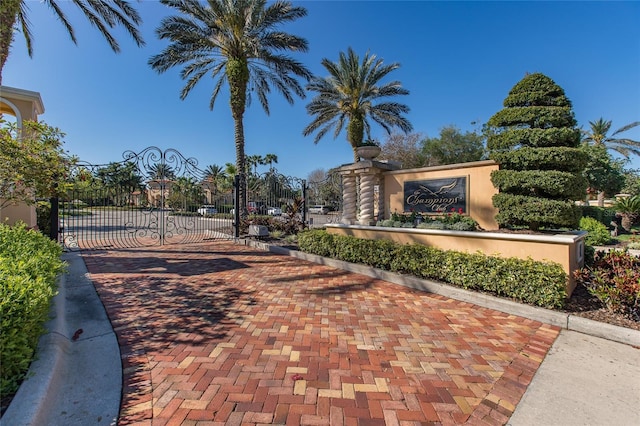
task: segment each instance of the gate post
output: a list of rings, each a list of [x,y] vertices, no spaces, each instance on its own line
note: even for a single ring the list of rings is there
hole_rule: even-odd
[[[60,227],[59,218],[59,197],[51,197],[50,200],[51,207],[50,212],[50,239],[57,242],[59,238],[59,225]]]
[[[239,239],[240,231],[240,207],[239,209],[240,203],[240,193],[239,189],[240,181],[240,177],[237,173],[234,177],[234,213],[233,217],[234,237]]]
[[[307,224],[307,189],[306,180],[302,180],[302,195],[303,199],[302,212],[302,220],[303,224]]]

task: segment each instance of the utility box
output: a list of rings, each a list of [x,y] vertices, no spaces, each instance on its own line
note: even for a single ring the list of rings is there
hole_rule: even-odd
[[[267,237],[269,236],[269,232],[267,227],[262,225],[249,225],[249,236],[258,237]]]

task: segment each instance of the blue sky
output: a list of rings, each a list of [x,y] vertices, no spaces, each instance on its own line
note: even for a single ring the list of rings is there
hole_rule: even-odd
[[[510,89],[528,73],[543,72],[563,88],[572,103],[580,127],[601,117],[613,121],[613,130],[640,119],[640,2],[442,2],[418,1],[307,1],[295,3],[308,9],[308,16],[283,28],[308,40],[310,51],[297,57],[316,75],[325,76],[321,58],[335,59],[350,46],[362,55],[368,50],[388,63],[397,62],[402,66],[389,75],[410,91],[410,95],[396,98],[411,108],[408,117],[417,133],[436,137],[443,126],[453,124],[466,131],[477,128],[499,110]],[[73,44],[48,7],[38,1],[28,1],[34,42],[34,57],[29,59],[21,33],[16,35],[3,75],[4,85],[40,92],[46,109],[40,119],[66,132],[65,149],[85,161],[102,164],[121,160],[124,150],[139,151],[149,146],[178,149],[187,157],[196,157],[201,168],[214,164],[235,163],[233,125],[226,91],[220,95],[213,111],[208,108],[212,79],[203,79],[184,102],[178,98],[183,84],[177,69],[159,75],[147,65],[148,59],[166,46],[153,34],[161,19],[174,11],[154,1],[133,2],[145,20],[141,28],[147,46],[139,49],[122,31],[115,31],[123,51],[116,55],[70,2],[60,1],[77,31],[78,47]],[[312,136],[304,137],[301,133],[310,120],[305,108],[311,96],[290,105],[274,92],[270,98],[271,116],[265,114],[256,99],[245,115],[246,155],[276,153],[279,172],[305,178],[313,169],[328,169],[352,161],[352,152],[343,132],[335,141],[330,133],[316,145]],[[640,141],[640,126],[623,135]],[[384,129],[373,127],[373,138],[385,140]],[[640,158],[635,158],[629,167],[640,168]]]

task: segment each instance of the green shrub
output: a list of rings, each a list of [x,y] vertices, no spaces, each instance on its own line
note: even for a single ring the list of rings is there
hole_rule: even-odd
[[[606,226],[610,226],[611,222],[615,220],[616,213],[614,209],[602,207],[592,206],[580,206],[582,213],[582,217],[589,217],[593,218],[597,220]]]
[[[64,270],[64,263],[59,259],[62,251],[60,246],[38,232],[27,230],[24,225],[12,227],[0,224],[0,394],[4,396],[15,392],[29,366],[36,348],[39,336],[44,332],[43,324],[48,318],[50,300],[55,295],[57,276]]]
[[[441,250],[431,247],[415,244],[404,245],[385,240],[368,240],[330,234],[323,230],[310,230],[299,234],[299,249],[305,252],[355,263],[364,264],[399,273],[412,275],[421,278],[438,280],[468,289],[485,291],[533,305],[551,308],[563,307],[565,301],[567,277],[560,264],[513,258],[503,258],[476,253],[472,254],[468,253]]]
[[[636,321],[640,320],[640,259],[624,251],[613,251],[607,253],[597,252],[594,258],[593,266],[576,271],[574,275],[577,282],[584,285],[590,293],[599,299],[609,310],[627,315]]]
[[[497,193],[492,198],[493,204],[499,211],[495,218],[501,227],[507,227],[528,226],[531,230],[533,222],[540,227],[556,228],[563,227],[574,229],[578,227],[581,212],[579,206],[577,206],[571,201],[567,201],[557,200],[505,193]]]
[[[36,205],[37,225],[40,232],[45,236],[49,236],[51,232],[51,202],[39,201]]]
[[[609,244],[611,240],[611,234],[607,227],[599,221],[593,218],[589,217],[582,217],[580,220],[580,229],[589,232],[584,242],[588,245],[594,246],[603,245]]]

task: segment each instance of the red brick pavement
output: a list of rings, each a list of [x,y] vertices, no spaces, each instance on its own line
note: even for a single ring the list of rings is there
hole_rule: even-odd
[[[559,331],[556,327],[325,266],[225,242],[140,249],[86,252],[83,257],[119,339],[123,366],[123,395],[119,425],[246,425],[269,424],[307,425],[506,424]]]

